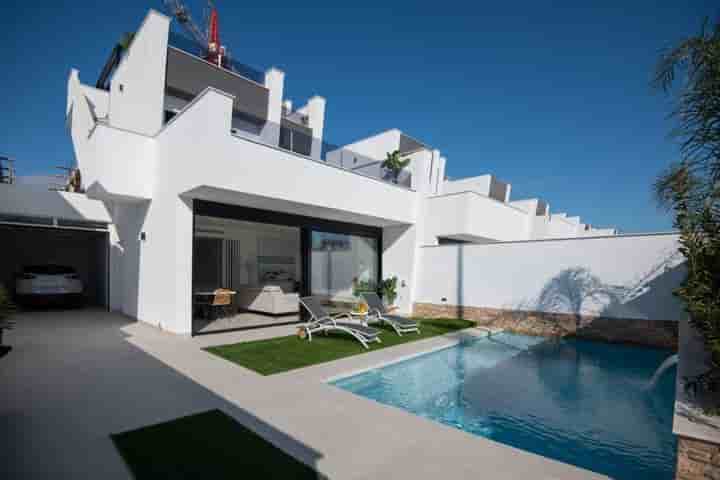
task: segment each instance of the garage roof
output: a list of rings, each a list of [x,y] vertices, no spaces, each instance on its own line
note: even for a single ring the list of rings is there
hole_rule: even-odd
[[[0,185],[0,214],[14,216],[53,218],[71,221],[81,221],[103,223],[112,223],[111,216],[103,203],[97,200],[88,199],[84,194],[51,191],[41,187],[11,184],[13,185]]]

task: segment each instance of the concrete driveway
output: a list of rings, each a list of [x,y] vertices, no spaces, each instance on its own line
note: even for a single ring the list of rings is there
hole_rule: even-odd
[[[576,479],[605,478],[577,468],[502,445],[356,396],[323,383],[326,378],[377,365],[429,349],[450,345],[457,340],[451,337],[439,337],[403,345],[271,377],[262,376],[203,351],[201,347],[215,343],[227,343],[291,333],[292,326],[188,339],[175,336],[115,314],[101,311],[84,310],[76,311],[23,313],[18,316],[18,328],[6,335],[6,342],[15,349],[0,360],[0,441],[5,459],[0,464],[0,478],[128,478],[130,474],[112,444],[108,435],[218,407],[279,447],[334,479],[397,478]]]
[[[190,340],[175,337],[131,321],[122,315],[90,310],[28,312],[17,315],[18,328],[5,334],[5,343],[13,346],[13,350],[0,360],[0,442],[3,460],[0,464],[0,478],[130,478],[130,473],[110,441],[111,434],[217,407],[259,429],[258,421],[239,408],[144,352],[130,341],[133,333],[142,332],[192,347]]]

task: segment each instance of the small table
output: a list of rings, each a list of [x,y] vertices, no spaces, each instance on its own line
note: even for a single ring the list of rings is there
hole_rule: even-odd
[[[211,313],[213,309],[217,310],[226,311],[233,304],[232,299],[228,304],[218,305],[213,305],[213,300],[216,295],[221,294],[229,295],[232,298],[237,292],[229,290],[220,293],[213,291],[199,291],[193,292],[194,301],[193,304],[200,307],[204,310],[204,316],[206,320],[214,320],[218,318],[217,314],[213,319]],[[197,298],[207,299],[203,301],[198,301]]]
[[[362,312],[350,311],[350,315],[354,318],[358,319],[361,324],[367,326],[368,322],[368,320],[369,312]]]

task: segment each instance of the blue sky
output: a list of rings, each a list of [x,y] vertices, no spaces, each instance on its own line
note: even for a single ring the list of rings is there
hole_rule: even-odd
[[[286,96],[298,104],[315,93],[328,98],[325,140],[340,145],[395,126],[438,149],[449,159],[448,175],[454,178],[490,173],[513,184],[513,199],[538,196],[550,202],[553,212],[565,211],[597,226],[616,226],[626,232],[668,230],[672,224],[669,216],[656,208],[649,189],[655,175],[677,156],[677,148],[668,138],[670,101],[648,87],[659,51],[698,31],[703,19],[720,13],[716,2],[696,0],[677,2],[638,1],[556,2],[374,2],[235,2],[219,0],[221,38],[239,61],[262,68],[276,66],[286,71]],[[161,1],[127,1],[116,3],[80,1],[66,2],[6,2],[0,9],[1,53],[3,64],[0,128],[0,151],[16,158],[19,175],[53,174],[55,166],[73,163],[72,147],[64,127],[67,75],[71,67],[79,68],[81,81],[93,84],[111,48],[123,32],[136,29],[149,7],[161,9]],[[203,2],[187,1],[200,21]]]

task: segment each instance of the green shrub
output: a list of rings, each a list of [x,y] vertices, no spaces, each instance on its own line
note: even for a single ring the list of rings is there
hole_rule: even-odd
[[[689,208],[685,199],[687,180],[679,179],[676,184],[675,225],[680,231],[680,251],[687,259],[687,275],[675,294],[684,301],[691,325],[700,333],[710,357],[707,371],[700,375],[685,379],[686,388],[696,391],[700,389],[713,392],[720,390],[720,217],[709,205],[695,211]]]
[[[382,295],[388,305],[392,305],[397,297],[397,285],[398,279],[395,275],[393,277],[383,280],[381,285],[381,289]]]
[[[403,158],[399,150],[394,150],[396,151],[386,153],[386,158],[380,166],[392,173],[394,182],[397,183],[399,175],[402,170],[410,164],[410,158]]]
[[[684,379],[689,390],[720,391],[720,20],[711,25],[707,20],[700,33],[684,40],[663,54],[657,68],[656,85],[674,97],[675,105],[673,116],[677,124],[673,130],[673,136],[679,140],[680,160],[660,176],[655,185],[656,193],[661,204],[672,209],[675,214],[674,226],[680,230],[680,251],[687,259],[687,277],[675,293],[684,301],[691,325],[701,334],[710,357],[707,371],[698,376]]]

